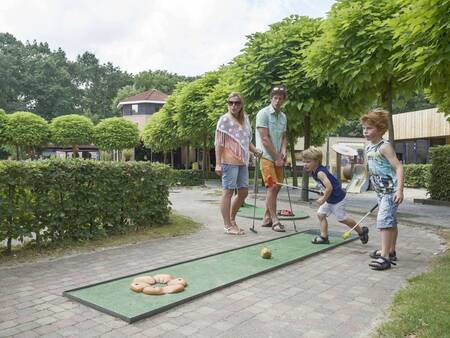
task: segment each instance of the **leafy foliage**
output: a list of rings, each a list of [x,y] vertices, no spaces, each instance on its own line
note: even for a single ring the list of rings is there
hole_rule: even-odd
[[[402,8],[398,16],[390,22],[394,30],[395,46],[397,50],[393,57],[396,64],[396,70],[404,74],[403,80],[416,80],[418,86],[428,88],[432,101],[438,104],[440,111],[450,114],[450,41],[449,37],[450,33],[450,0],[420,0],[412,2],[405,0],[397,0],[402,4]]]
[[[139,131],[137,125],[134,123],[121,117],[111,117],[103,120],[94,127],[94,140],[99,149],[104,150],[121,150],[135,147],[139,142]]]
[[[168,72],[164,70],[157,70],[153,71],[149,70],[141,72],[135,76],[134,81],[134,86],[142,91],[153,89],[157,89],[167,94],[171,94],[175,90],[176,86],[179,82],[191,82],[197,79],[197,77],[192,77],[184,76]]]
[[[407,164],[403,165],[404,171],[404,176],[405,180],[404,184],[406,187],[417,188],[428,188],[431,178],[431,164]]]
[[[104,162],[74,159],[70,160],[18,161],[0,161],[0,241],[18,239],[35,234],[38,241],[85,240],[107,234],[124,232],[129,228],[147,227],[153,224],[164,224],[168,218],[170,207],[168,187],[171,181],[169,168],[164,165],[151,164],[147,162]]]
[[[428,189],[432,199],[446,201],[450,201],[450,185],[447,183],[450,182],[450,144],[445,146],[441,146],[435,147],[430,148],[431,170],[431,179],[430,184]]]
[[[6,130],[7,120],[7,116],[4,110],[2,109],[0,109],[0,143],[2,143],[6,141]]]
[[[58,117],[52,120],[50,125],[51,137],[51,141],[58,146],[72,146],[92,143],[94,126],[91,120],[84,116],[73,114]]]
[[[6,135],[7,143],[16,147],[17,147],[19,154],[19,149],[24,150],[30,150],[41,146],[47,143],[50,135],[50,131],[49,126],[46,120],[39,116],[30,112],[16,112],[8,116],[7,122]]]

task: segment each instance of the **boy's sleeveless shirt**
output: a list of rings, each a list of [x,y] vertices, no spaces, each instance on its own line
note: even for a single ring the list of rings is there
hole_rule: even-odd
[[[382,139],[379,143],[375,144],[369,144],[366,148],[366,150],[370,179],[373,189],[378,193],[388,194],[393,193],[397,190],[397,180],[396,173],[394,169],[387,159],[380,153],[379,148],[384,144],[390,144],[387,140]]]
[[[316,182],[317,182],[321,185],[322,189],[326,189],[322,181],[318,177],[318,173],[320,172],[324,172],[329,180],[332,186],[333,190],[330,196],[327,200],[327,203],[331,204],[335,204],[338,203],[344,199],[346,195],[346,192],[341,188],[340,184],[336,178],[329,172],[327,168],[322,165],[320,165],[317,169],[312,172],[312,176]]]

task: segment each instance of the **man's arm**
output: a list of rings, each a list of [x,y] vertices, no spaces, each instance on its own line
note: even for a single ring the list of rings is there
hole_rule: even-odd
[[[404,181],[404,173],[403,166],[398,159],[393,148],[390,144],[385,144],[380,147],[380,152],[389,162],[394,169],[396,173],[398,186],[394,198],[395,203],[399,204],[403,201],[404,195],[403,197]]]
[[[284,132],[282,138],[281,151],[281,155],[284,162],[286,161],[287,157],[287,139],[286,132]]]

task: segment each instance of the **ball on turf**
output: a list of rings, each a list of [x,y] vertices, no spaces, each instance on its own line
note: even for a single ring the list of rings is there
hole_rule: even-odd
[[[350,237],[350,233],[348,232],[344,232],[342,236],[343,239],[346,240]]]
[[[272,255],[271,250],[268,248],[264,247],[263,249],[262,247],[260,254],[263,259],[271,259]]]

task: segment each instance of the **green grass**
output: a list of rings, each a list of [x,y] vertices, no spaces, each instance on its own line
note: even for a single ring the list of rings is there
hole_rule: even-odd
[[[422,274],[409,280],[408,286],[396,294],[390,313],[390,320],[379,327],[376,332],[375,337],[439,338],[450,337],[450,250],[448,250],[437,257],[432,263],[428,272]],[[446,231],[441,235],[448,241],[450,241],[450,231]]]
[[[123,234],[114,235],[89,241],[77,242],[70,242],[66,241],[58,243],[49,243],[38,248],[33,241],[22,246],[18,245],[13,247],[12,254],[8,255],[0,249],[0,265],[5,264],[9,265],[16,263],[32,262],[39,259],[51,258],[87,252],[98,251],[108,248],[139,243],[152,239],[165,238],[186,235],[197,231],[203,226],[188,218],[172,212],[169,218],[169,222],[163,225],[153,226],[145,229],[141,229]]]

